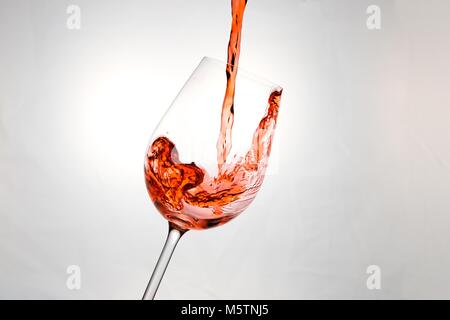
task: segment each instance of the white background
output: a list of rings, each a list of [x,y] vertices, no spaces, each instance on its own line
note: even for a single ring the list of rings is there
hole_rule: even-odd
[[[157,296],[162,299],[207,298],[297,299],[308,298],[450,298],[450,194],[450,47],[448,39],[450,3],[444,0],[302,1],[249,0],[244,21],[241,66],[282,85],[284,89],[277,132],[274,143],[275,173],[267,177],[255,202],[239,218],[220,228],[185,234],[176,250]],[[142,295],[165,239],[167,226],[148,198],[143,176],[143,158],[148,138],[162,115],[203,55],[225,59],[231,18],[229,0],[157,1],[80,0],[68,1],[0,0],[0,298],[84,299],[138,299]],[[81,291],[66,289],[66,267],[73,264],[82,267]],[[382,290],[368,290],[366,268],[374,263],[382,269]],[[366,29],[366,8],[373,3],[381,7],[381,30]],[[68,30],[66,8],[72,3],[81,7],[81,30]]]

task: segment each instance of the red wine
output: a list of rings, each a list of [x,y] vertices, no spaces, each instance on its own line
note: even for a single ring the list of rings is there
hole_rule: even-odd
[[[217,159],[220,171],[221,165],[226,162],[226,159],[231,149],[232,143],[232,136],[231,136],[234,119],[234,107],[235,85],[239,61],[242,25],[244,12],[247,0],[232,0],[232,21],[229,44],[228,45],[228,63],[226,67],[227,85],[224,99],[222,107],[220,135],[217,144],[217,148],[218,152]]]
[[[194,162],[189,164],[180,162],[175,144],[166,137],[162,136],[153,141],[147,152],[145,167],[145,176],[147,188],[151,198],[157,208],[164,217],[171,222],[173,226],[181,230],[196,229],[203,229],[223,224],[230,220],[245,210],[254,198],[261,187],[270,154],[272,141],[276,125],[281,94],[281,90],[272,92],[269,97],[265,113],[254,133],[251,147],[244,156],[233,158],[232,162],[227,162],[227,157],[231,149],[231,138],[234,115],[234,99],[235,85],[240,49],[240,44],[243,14],[246,4],[246,0],[232,0],[232,13],[233,19],[228,50],[228,63],[226,68],[227,84],[226,91],[222,107],[221,127],[217,145],[218,175],[212,176],[205,170],[199,167]]]

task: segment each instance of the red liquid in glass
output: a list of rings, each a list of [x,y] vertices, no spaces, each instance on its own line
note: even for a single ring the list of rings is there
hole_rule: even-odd
[[[251,147],[245,155],[227,163],[227,157],[231,149],[231,141],[234,113],[234,98],[236,77],[239,58],[241,33],[244,9],[246,4],[246,0],[232,0],[232,15],[233,19],[228,50],[228,63],[226,69],[227,85],[222,108],[221,126],[217,147],[218,173],[215,177],[193,163],[188,164],[179,162],[178,153],[175,144],[166,137],[158,137],[151,145],[148,150],[145,164],[145,178],[148,191],[153,202],[163,216],[171,222],[173,226],[181,230],[196,229],[204,229],[223,224],[230,220],[245,210],[254,198],[262,184],[269,157],[278,114],[281,91],[275,91],[270,94],[265,113],[254,133]]]

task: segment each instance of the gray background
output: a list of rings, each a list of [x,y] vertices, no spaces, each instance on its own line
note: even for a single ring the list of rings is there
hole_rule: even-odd
[[[162,298],[274,298],[450,298],[450,195],[450,89],[449,1],[412,0],[370,1],[286,1],[250,0],[245,16],[241,66],[282,85],[284,89],[274,153],[274,168],[252,206],[239,217],[221,228],[189,233],[180,242],[157,297]],[[36,298],[51,299],[140,298],[162,247],[168,226],[149,201],[143,179],[143,158],[148,139],[165,110],[203,55],[225,59],[230,23],[230,0],[112,1],[0,0],[0,298]],[[381,6],[382,30],[371,31],[366,28],[366,7],[372,3]],[[381,266],[382,290],[366,289],[366,267],[373,264]],[[70,3],[81,6],[81,30],[66,29],[66,8]],[[81,291],[66,289],[67,265],[80,265],[82,276]]]

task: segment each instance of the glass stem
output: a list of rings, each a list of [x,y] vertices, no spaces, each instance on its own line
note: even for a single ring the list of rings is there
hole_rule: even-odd
[[[169,230],[168,235],[166,241],[159,258],[149,282],[144,294],[142,300],[153,300],[157,291],[164,274],[172,255],[175,248],[179,240],[184,233],[184,231],[181,231],[175,228],[169,223]]]

